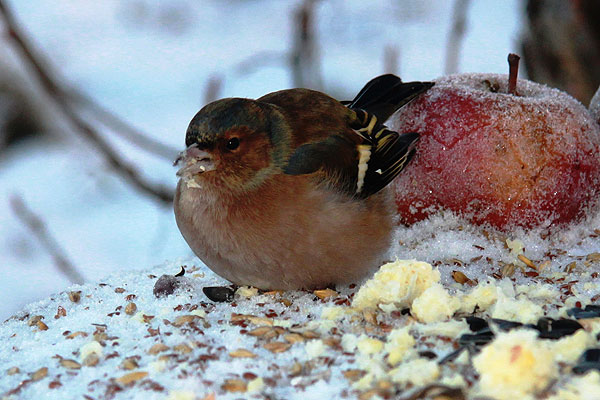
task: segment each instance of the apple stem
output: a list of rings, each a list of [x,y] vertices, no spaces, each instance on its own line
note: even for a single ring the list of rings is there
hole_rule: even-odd
[[[508,56],[509,70],[508,93],[513,95],[517,95],[516,89],[517,83],[518,69],[520,57],[517,54],[511,53]]]

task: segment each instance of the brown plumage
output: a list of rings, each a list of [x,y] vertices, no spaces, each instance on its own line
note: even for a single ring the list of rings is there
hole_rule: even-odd
[[[356,282],[372,271],[383,259],[390,245],[394,221],[391,194],[385,187],[400,171],[410,157],[417,134],[399,135],[386,129],[382,124],[395,110],[430,87],[430,83],[403,83],[391,74],[372,80],[347,106],[322,93],[305,89],[284,90],[266,95],[256,100],[242,99],[224,99],[207,105],[192,119],[186,135],[187,150],[179,157],[184,166],[178,172],[180,178],[175,197],[176,222],[185,239],[199,258],[216,273],[238,285],[250,285],[265,289],[312,289],[339,283]]]

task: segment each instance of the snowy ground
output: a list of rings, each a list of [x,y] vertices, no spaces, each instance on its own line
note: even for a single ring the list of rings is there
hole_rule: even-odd
[[[148,134],[180,149],[187,123],[201,106],[205,86],[211,75],[223,78],[222,96],[256,97],[291,85],[290,70],[277,60],[242,73],[237,66],[257,54],[284,54],[291,46],[290,18],[300,2],[260,1],[204,1],[201,6],[190,0],[179,0],[166,3],[147,0],[127,1],[83,1],[60,4],[45,0],[8,1],[23,27],[66,81],[79,88]],[[54,268],[52,259],[9,210],[9,198],[14,195],[21,196],[31,208],[43,218],[49,229],[88,281],[96,281],[112,271],[137,270],[192,255],[176,229],[171,211],[136,193],[107,171],[106,163],[92,156],[85,143],[69,139],[65,142],[42,142],[25,144],[0,158],[0,263],[3,278],[0,284],[0,320],[7,318],[27,303],[64,289],[70,283]],[[451,19],[451,2],[441,0],[367,3],[360,1],[332,0],[317,3],[318,31],[325,89],[340,96],[351,97],[368,80],[383,71],[383,54],[386,46],[397,46],[400,55],[399,72],[405,80],[428,80],[443,74],[446,41]],[[506,53],[517,50],[520,4],[516,1],[477,1],[470,4],[466,38],[459,64],[460,71],[506,72]],[[143,164],[146,177],[171,186],[175,184],[174,170],[168,162],[147,156],[118,140],[113,141],[137,165]]]
[[[239,288],[233,302],[215,303],[204,297],[202,287],[227,284],[192,258],[141,271],[114,274],[96,283],[72,286],[64,292],[28,306],[0,326],[0,339],[5,345],[0,352],[0,363],[6,372],[0,380],[0,396],[4,398],[87,398],[199,400],[248,398],[307,399],[338,398],[361,399],[396,398],[507,399],[596,399],[600,393],[600,366],[587,350],[597,348],[600,310],[574,315],[570,310],[596,303],[600,295],[598,275],[600,260],[600,215],[541,241],[538,232],[515,232],[513,239],[467,226],[448,214],[400,231],[398,253],[434,264],[403,262],[387,265],[366,284],[337,287],[335,291],[260,293],[250,288]],[[187,270],[174,294],[158,298],[152,292],[160,274],[176,274],[183,264]],[[517,258],[533,262],[529,268]]]

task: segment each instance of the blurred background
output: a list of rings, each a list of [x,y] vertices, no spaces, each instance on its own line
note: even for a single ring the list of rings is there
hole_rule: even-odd
[[[66,289],[70,284],[97,280],[118,270],[147,269],[164,262],[189,259],[192,254],[176,228],[170,202],[176,179],[172,161],[183,147],[185,130],[190,119],[206,103],[221,97],[258,97],[268,92],[291,87],[307,87],[324,91],[340,99],[351,99],[370,78],[388,72],[399,74],[404,80],[429,80],[449,73],[464,72],[508,73],[507,54],[512,51],[522,56],[520,75],[568,91],[586,105],[600,83],[600,3],[594,1],[524,0],[404,0],[367,2],[360,0],[171,0],[167,2],[155,0],[0,0],[0,320],[6,319],[25,304]]]

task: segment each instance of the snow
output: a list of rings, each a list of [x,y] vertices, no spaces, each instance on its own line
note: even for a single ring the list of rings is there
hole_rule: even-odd
[[[412,377],[403,373],[421,365],[431,373],[423,379],[462,386],[475,382],[466,352],[448,367],[426,359],[418,352],[433,351],[439,359],[451,353],[466,324],[463,317],[478,305],[478,315],[487,318],[498,312],[534,310],[552,318],[565,317],[568,308],[597,302],[600,289],[596,273],[600,270],[600,215],[594,212],[582,221],[551,232],[518,228],[506,233],[474,226],[450,213],[441,213],[409,227],[399,226],[391,259],[413,259],[430,263],[440,272],[443,289],[460,300],[464,308],[447,321],[424,325],[385,305],[359,311],[349,305],[358,288],[339,287],[337,296],[321,302],[312,292],[293,292],[239,296],[234,303],[214,304],[203,295],[201,287],[226,284],[193,256],[177,230],[171,209],[141,196],[108,170],[105,162],[79,140],[25,142],[0,158],[0,263],[4,275],[0,286],[0,320],[15,316],[0,325],[0,338],[6,345],[0,349],[0,397],[17,390],[13,398],[81,398],[84,394],[96,398],[202,398],[216,392],[217,398],[264,397],[298,399],[354,397],[367,390],[385,390],[390,381],[402,392]],[[254,97],[291,86],[290,73],[279,57],[291,47],[291,29],[288,20],[300,2],[254,1],[204,1],[201,8],[189,0],[175,0],[166,5],[151,0],[82,2],[59,6],[47,0],[11,1],[18,19],[62,77],[155,138],[181,149],[188,121],[202,105],[202,94],[209,78],[223,77],[222,96]],[[445,37],[450,25],[451,3],[442,0],[376,3],[334,0],[317,4],[319,41],[325,90],[341,98],[350,98],[372,77],[383,72],[383,48],[396,45],[400,52],[399,72],[405,80],[430,80],[443,74]],[[506,73],[506,53],[515,51],[521,9],[518,1],[480,1],[470,4],[467,33],[460,60],[461,70]],[[55,269],[53,260],[9,209],[9,198],[19,195],[45,222],[48,229],[86,278],[86,284],[73,286]],[[583,383],[589,392],[600,388],[597,372],[578,377],[569,372],[579,355],[550,361],[562,374],[549,390],[560,398],[577,392]],[[174,188],[176,171],[169,164],[151,157],[118,139],[110,138],[122,153],[143,168],[144,176]],[[152,288],[158,276],[177,272],[186,264],[185,287],[170,297],[155,299]],[[258,53],[267,63],[244,73],[238,66]],[[586,327],[584,344],[593,343],[600,327],[591,322]],[[239,358],[228,355],[241,348],[253,352],[257,358]],[[451,277],[454,271],[461,271],[471,282],[461,285]],[[248,333],[266,325],[268,334],[253,336]],[[223,388],[243,387],[256,393],[237,393]],[[537,270],[525,266],[518,256],[532,260]],[[385,358],[396,348],[394,368]],[[81,291],[81,300],[73,302],[68,293]]]
[[[50,393],[56,398],[81,398],[84,394],[96,398],[177,398],[189,391],[199,398],[216,394],[217,398],[262,397],[318,399],[326,391],[333,398],[356,398],[372,389],[381,395],[391,388],[407,393],[433,382],[450,384],[463,390],[469,399],[479,393],[507,392],[508,387],[495,377],[505,374],[497,362],[510,363],[511,346],[506,347],[507,338],[527,336],[520,351],[532,353],[519,361],[526,371],[561,377],[554,382],[545,378],[535,385],[516,374],[510,376],[512,390],[528,396],[545,389],[551,394],[568,391],[579,378],[570,372],[584,350],[596,344],[595,336],[600,329],[593,320],[580,320],[585,329],[557,341],[538,339],[532,329],[501,335],[483,350],[475,365],[482,379],[475,378],[470,362],[461,358],[442,364],[438,362],[455,350],[459,336],[469,331],[463,317],[472,313],[441,309],[442,322],[423,324],[397,310],[376,306],[364,308],[365,299],[355,301],[362,286],[340,286],[323,300],[311,292],[260,293],[246,288],[239,290],[233,303],[213,303],[203,295],[201,288],[227,284],[193,257],[140,271],[117,272],[94,283],[71,286],[65,291],[31,304],[0,325],[0,340],[7,344],[0,351],[0,363],[7,372],[0,380],[0,394],[33,399]],[[484,234],[483,228],[455,229],[456,217],[439,215],[434,223],[423,222],[399,232],[426,246],[447,245],[450,240],[464,246],[451,255],[461,257],[476,243],[488,260],[429,259],[441,273],[442,286],[432,281],[430,285],[451,293],[455,302],[473,295],[480,306],[476,315],[489,319],[501,307],[515,314],[499,317],[525,320],[532,307],[551,318],[566,317],[566,310],[576,304],[584,306],[600,296],[600,286],[595,276],[600,261],[598,231],[600,216],[564,232],[569,236],[542,240],[534,232],[515,234],[525,245],[516,252],[535,261],[537,270],[521,265],[511,274],[501,272],[505,262],[518,262],[506,239]],[[182,265],[187,269],[179,289],[171,296],[156,298],[152,291],[159,275],[177,273]],[[433,301],[428,288],[407,303],[412,315],[418,315],[419,303]],[[462,270],[476,285],[460,284],[451,278],[453,270]],[[395,254],[415,255],[414,245],[399,246]],[[383,299],[372,293],[381,302],[404,301],[405,294]],[[485,288],[492,288],[497,297],[488,300]],[[377,276],[363,287],[377,286]],[[402,276],[404,262],[399,262],[396,271]],[[444,238],[449,230],[455,231],[454,239]],[[386,275],[393,275],[393,266],[385,267]],[[576,265],[571,271],[564,268],[573,261]],[[551,261],[541,268],[541,260]],[[561,251],[560,245],[573,250]],[[44,375],[36,371],[47,368]]]

